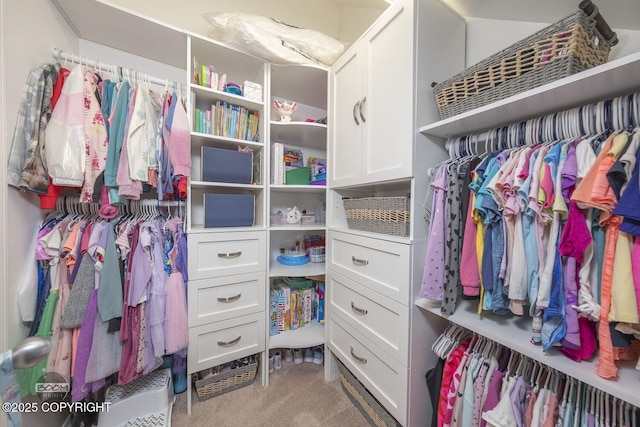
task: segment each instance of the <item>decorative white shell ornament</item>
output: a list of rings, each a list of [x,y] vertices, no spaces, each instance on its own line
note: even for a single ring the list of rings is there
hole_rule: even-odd
[[[276,99],[274,99],[273,103],[274,107],[278,112],[280,116],[280,121],[285,122],[290,122],[292,118],[293,113],[296,111],[298,104],[297,102],[288,102],[286,101],[282,102]]]

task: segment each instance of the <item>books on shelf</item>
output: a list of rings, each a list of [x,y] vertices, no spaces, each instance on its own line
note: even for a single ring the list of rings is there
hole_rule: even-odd
[[[258,111],[249,111],[247,108],[229,103],[225,101],[218,101],[211,105],[209,109],[205,110],[198,108],[195,97],[195,93],[192,92],[192,98],[194,107],[193,116],[193,122],[194,132],[204,133],[219,136],[256,142],[259,141],[259,115]]]
[[[303,185],[309,184],[322,185],[326,184],[326,167],[327,163],[325,158],[313,157],[309,157],[305,166],[304,154],[301,148],[287,147],[283,143],[275,142],[271,145],[271,184],[276,185],[292,184]]]
[[[299,168],[304,166],[304,158],[303,153],[301,149],[294,148],[285,146],[283,149],[283,155],[282,160],[284,164],[284,168],[285,172],[288,171]]]
[[[312,322],[322,324],[324,324],[324,281],[318,280],[308,281],[309,285],[304,287],[289,286],[281,280],[277,279],[272,283],[270,290],[270,335],[275,335],[286,331],[299,329]]]
[[[276,185],[284,185],[284,165],[282,160],[284,155],[284,144],[276,142],[272,144],[271,149],[271,184]]]

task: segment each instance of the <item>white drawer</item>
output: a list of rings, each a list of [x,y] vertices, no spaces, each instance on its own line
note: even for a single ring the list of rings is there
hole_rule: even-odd
[[[338,315],[345,321],[351,325],[383,350],[392,356],[404,366],[408,366],[409,308],[395,301],[376,293],[357,283],[334,272],[330,272],[328,280],[329,285],[327,293],[329,307],[332,315]]]
[[[189,328],[188,373],[192,373],[246,356],[264,351],[265,347],[265,316],[263,312],[205,325]]]
[[[348,234],[335,232],[330,232],[329,237],[328,254],[330,264],[329,268],[347,277],[357,281],[382,294],[399,302],[404,305],[409,305],[411,270],[410,245]]]
[[[383,352],[375,345],[352,328],[334,317],[329,322],[329,348],[367,389],[402,425],[406,425],[408,371],[395,360]]]
[[[238,274],[251,272],[264,271],[266,264],[266,232],[209,233],[188,234],[189,270],[189,280],[195,280],[226,275]]]
[[[258,312],[265,310],[265,276],[263,272],[245,274],[197,280],[191,280],[188,285],[189,326],[191,327]]]

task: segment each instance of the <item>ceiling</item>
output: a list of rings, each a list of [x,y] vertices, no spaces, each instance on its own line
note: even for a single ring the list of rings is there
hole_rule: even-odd
[[[549,23],[553,23],[577,10],[581,0],[440,0],[446,3],[463,16],[468,17],[514,20]],[[640,30],[640,0],[593,0],[600,10],[601,14],[612,28]]]
[[[356,7],[365,8],[380,9],[384,9],[394,0],[334,0],[330,1],[341,7]]]
[[[552,23],[578,10],[580,0],[439,0],[449,5],[461,15],[468,18],[502,19],[509,20],[548,23]],[[592,0],[598,6],[602,15],[612,28],[622,29],[640,30],[640,0]],[[378,9],[385,9],[393,0],[332,0],[332,2],[342,7],[358,7]]]

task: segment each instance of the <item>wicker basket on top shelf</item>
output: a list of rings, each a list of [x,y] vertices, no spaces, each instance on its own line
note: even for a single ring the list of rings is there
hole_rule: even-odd
[[[593,11],[588,15],[582,10],[572,14],[501,51],[441,83],[434,85],[437,104],[442,120],[491,103],[607,62],[610,48],[617,43],[616,35],[610,29],[593,4]],[[603,28],[609,29],[605,33],[607,38],[599,31]]]

